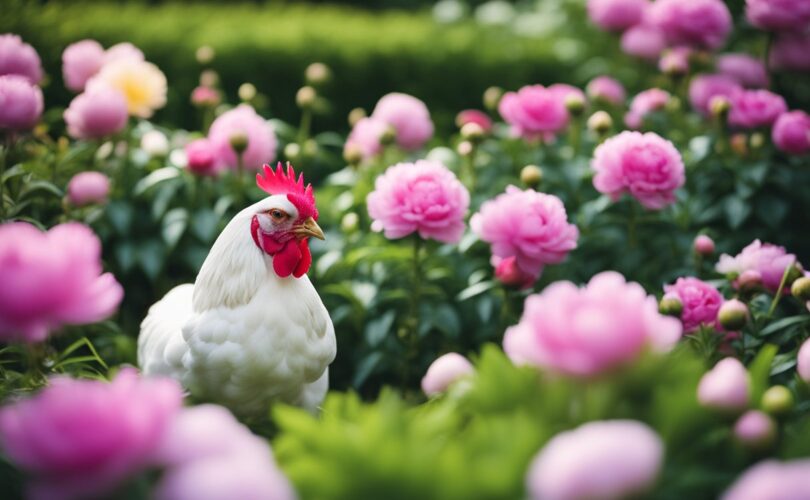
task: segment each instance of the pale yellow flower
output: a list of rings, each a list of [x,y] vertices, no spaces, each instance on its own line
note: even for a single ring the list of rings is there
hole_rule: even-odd
[[[88,82],[88,89],[97,86],[105,86],[117,89],[124,95],[130,115],[145,118],[151,117],[154,111],[166,105],[167,81],[165,76],[156,65],[148,62],[130,59],[123,59],[109,62]]]

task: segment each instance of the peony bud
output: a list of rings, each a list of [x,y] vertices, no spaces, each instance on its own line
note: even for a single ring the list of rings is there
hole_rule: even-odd
[[[794,405],[794,398],[792,392],[786,387],[782,385],[775,385],[766,390],[762,397],[761,404],[764,411],[773,415],[781,415],[790,411]]]
[[[507,286],[522,288],[526,288],[532,285],[536,278],[526,273],[519,268],[516,263],[516,256],[504,258],[499,260],[495,266],[494,275],[502,283]]]
[[[165,134],[157,130],[150,130],[143,135],[140,143],[141,148],[152,157],[160,157],[168,154],[170,145],[168,139]]]
[[[196,50],[195,55],[197,62],[204,65],[211,63],[215,56],[215,51],[211,46],[205,45],[200,47]]]
[[[706,407],[727,412],[738,412],[744,410],[749,404],[749,375],[745,368],[739,360],[729,357],[720,361],[709,371],[703,375],[698,386],[697,397],[700,404]]]
[[[801,379],[806,383],[810,384],[810,339],[804,341],[797,354],[797,371]]]
[[[791,266],[785,279],[785,286],[792,288],[792,284],[797,280],[805,277],[803,269],[800,264],[796,263]]]
[[[472,153],[474,149],[473,144],[469,141],[463,141],[457,145],[457,150],[458,154],[462,156],[467,156]]]
[[[308,86],[301,87],[296,94],[296,102],[298,106],[302,109],[307,109],[311,108],[315,101],[317,97],[317,93],[315,89],[311,86],[307,85]]]
[[[245,102],[249,102],[255,98],[257,94],[257,89],[253,84],[249,83],[244,83],[238,87],[238,95],[241,100]]]
[[[191,98],[191,103],[198,107],[216,107],[221,101],[218,91],[210,87],[198,86],[192,91]]]
[[[209,69],[201,72],[200,77],[200,85],[206,87],[214,87],[218,84],[219,80],[219,75],[213,70]]]
[[[715,243],[708,235],[702,234],[696,237],[693,243],[694,251],[698,254],[702,256],[709,256],[713,254],[715,250]]]
[[[666,315],[680,318],[680,316],[683,310],[683,304],[677,294],[673,293],[666,293],[659,302],[659,313]]]
[[[229,143],[231,147],[237,154],[241,154],[247,149],[249,141],[248,135],[240,131],[232,133],[229,137]]]
[[[497,111],[499,103],[504,93],[503,89],[499,87],[493,86],[486,89],[483,95],[483,102],[486,108],[491,111]]]
[[[342,217],[341,222],[341,230],[345,233],[350,233],[354,232],[357,228],[359,224],[359,216],[353,212],[349,212]]]
[[[102,203],[106,201],[110,188],[110,183],[107,176],[99,172],[88,171],[79,173],[73,176],[69,182],[67,188],[68,201],[74,206],[78,207],[91,204]]]
[[[799,278],[794,281],[791,287],[791,292],[793,296],[802,301],[806,301],[810,300],[810,277],[804,276]]]
[[[363,158],[362,151],[357,145],[349,144],[344,148],[343,157],[348,165],[356,166],[356,165],[360,164]]]
[[[530,187],[535,187],[540,184],[543,178],[543,171],[539,166],[535,165],[526,165],[521,169],[520,176],[521,182]]]
[[[758,149],[762,148],[765,143],[765,137],[762,133],[758,132],[751,133],[750,142],[750,147],[753,149]]]
[[[296,143],[288,143],[284,148],[283,152],[285,157],[289,160],[297,160],[301,154],[301,147]]]
[[[718,312],[718,319],[723,328],[730,330],[738,330],[742,328],[747,324],[749,317],[749,311],[746,304],[736,299],[731,299],[722,304]]]
[[[485,131],[479,124],[475,123],[467,123],[462,126],[461,131],[461,137],[466,140],[474,144],[480,143],[484,139],[485,135]]]
[[[764,412],[756,410],[750,410],[741,416],[734,425],[734,435],[738,442],[747,448],[755,450],[761,450],[769,447],[773,443],[776,436],[776,425],[772,418]]]
[[[730,138],[730,145],[733,152],[742,157],[748,154],[748,140],[747,136],[743,133],[734,133]]]
[[[731,105],[729,99],[725,96],[720,95],[716,95],[710,99],[709,104],[709,108],[712,115],[720,119],[724,122],[730,110]]]
[[[390,126],[385,129],[385,131],[380,137],[380,143],[385,146],[395,143],[396,139],[396,129]]]
[[[585,108],[585,102],[582,96],[578,94],[574,93],[569,93],[564,100],[565,107],[572,116],[580,116],[584,112]]]
[[[743,291],[753,291],[761,288],[763,284],[762,281],[762,277],[760,272],[755,270],[746,270],[736,278],[736,283],[738,288]]]
[[[214,175],[217,173],[216,150],[209,140],[205,138],[201,138],[193,141],[185,146],[185,151],[187,160],[186,164],[189,171],[196,175]]]
[[[351,127],[353,127],[361,120],[367,116],[366,111],[362,108],[357,107],[351,110],[348,116],[348,122]]]
[[[440,357],[433,362],[428,369],[421,383],[422,388],[426,395],[431,396],[437,395],[446,392],[449,386],[463,378],[473,375],[475,371],[470,362],[463,356],[457,353],[450,352]]]
[[[674,96],[670,96],[665,105],[666,110],[672,113],[676,113],[680,111],[682,107],[682,103],[680,98]]]
[[[328,82],[331,78],[331,71],[327,65],[316,61],[308,66],[305,71],[305,79],[308,84],[317,86]]]
[[[307,139],[303,145],[302,152],[305,157],[314,157],[318,152],[318,146],[317,142],[313,139]]]
[[[603,136],[609,132],[613,125],[613,121],[610,115],[607,112],[599,110],[590,116],[587,122],[587,128],[600,136]]]

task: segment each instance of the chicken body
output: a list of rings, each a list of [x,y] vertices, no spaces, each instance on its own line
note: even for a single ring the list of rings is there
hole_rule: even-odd
[[[226,406],[239,415],[262,415],[276,401],[302,406],[313,412],[322,401],[328,388],[328,366],[336,355],[335,333],[329,314],[307,276],[296,277],[279,277],[273,269],[272,256],[262,251],[251,238],[250,225],[254,214],[278,205],[292,210],[277,196],[271,196],[239,213],[226,227],[213,246],[194,283],[177,286],[151,307],[142,325],[138,345],[138,360],[144,373],[170,376],[178,380],[196,397]]]

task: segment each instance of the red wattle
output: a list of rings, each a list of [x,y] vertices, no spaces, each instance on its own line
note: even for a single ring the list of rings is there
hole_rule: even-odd
[[[293,275],[298,278],[305,274],[309,269],[312,263],[312,257],[308,245],[308,241],[305,239],[301,239],[303,240],[298,241],[298,246],[301,253],[301,258],[298,263],[294,270]]]
[[[294,241],[290,241],[285,245],[281,251],[274,254],[273,257],[273,268],[277,275],[282,278],[290,276],[296,268],[299,262],[302,258],[301,251]]]

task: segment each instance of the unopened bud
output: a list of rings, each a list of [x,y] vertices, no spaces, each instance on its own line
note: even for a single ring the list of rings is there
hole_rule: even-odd
[[[723,328],[730,330],[738,330],[742,328],[747,324],[749,317],[749,310],[745,303],[742,302],[737,299],[732,299],[723,303],[718,312],[718,319]]]
[[[215,51],[211,46],[205,45],[200,47],[196,50],[195,55],[196,59],[199,63],[204,65],[212,62],[215,56]]]
[[[327,65],[316,61],[308,66],[305,71],[305,79],[308,84],[313,85],[321,85],[329,81],[331,77],[331,71]]]
[[[765,143],[765,136],[760,132],[755,132],[751,134],[750,141],[750,147],[753,149],[758,149],[762,148]]]
[[[474,144],[480,143],[484,139],[485,135],[484,129],[480,125],[476,123],[467,123],[462,126],[461,131],[461,137],[466,140]]]
[[[393,144],[396,140],[396,130],[392,127],[388,126],[380,137],[380,143],[385,146]]]
[[[698,254],[702,256],[710,256],[714,253],[715,249],[715,243],[708,235],[702,234],[696,237],[693,243],[694,251]]]
[[[311,107],[314,103],[317,97],[317,93],[313,87],[309,86],[304,86],[299,89],[296,95],[296,102],[299,107],[303,109],[307,109]]]
[[[305,157],[313,157],[317,154],[318,150],[318,146],[317,142],[313,139],[308,139],[304,142],[302,151]]]
[[[257,94],[257,89],[253,84],[249,83],[243,83],[238,89],[238,95],[241,100],[245,102],[249,102],[255,98]]]
[[[361,163],[363,157],[361,149],[357,146],[353,144],[348,144],[344,149],[343,153],[343,157],[347,164],[350,165],[355,166]]]
[[[357,107],[351,110],[348,116],[348,122],[351,127],[354,127],[359,121],[367,116],[366,111],[362,108]]]
[[[683,310],[683,304],[678,296],[667,292],[662,298],[659,303],[659,313],[670,316],[679,317]]]
[[[785,279],[785,287],[792,287],[792,284],[797,280],[804,277],[804,272],[800,264],[797,263],[790,266]]]
[[[794,407],[794,397],[791,391],[786,387],[782,385],[776,385],[766,390],[762,397],[761,405],[764,411],[773,415],[782,415],[789,412]]]
[[[229,138],[229,142],[232,149],[238,154],[240,154],[246,150],[248,146],[249,140],[248,136],[243,132],[239,131],[231,134]]]
[[[609,132],[613,125],[613,121],[610,115],[606,112],[601,110],[592,114],[587,121],[587,128],[600,136],[603,136]]]
[[[342,217],[341,222],[341,228],[343,232],[348,233],[354,232],[357,228],[359,223],[359,218],[357,214],[353,212],[349,212]]]
[[[737,287],[741,290],[746,291],[753,291],[762,287],[762,277],[760,272],[755,270],[746,270],[737,277],[736,280]]]
[[[474,148],[473,144],[469,141],[463,141],[458,144],[457,149],[458,154],[462,156],[468,156],[473,152]]]
[[[738,442],[747,448],[755,450],[761,450],[770,447],[773,443],[776,436],[776,425],[772,418],[764,412],[756,410],[750,410],[741,416],[734,425],[734,435]]]
[[[289,160],[294,160],[298,159],[301,155],[301,150],[300,146],[296,143],[288,143],[284,148],[284,156]]]
[[[709,102],[709,106],[711,114],[716,117],[720,118],[724,121],[730,110],[731,104],[728,98],[724,96],[719,95],[711,98]]]
[[[682,104],[680,98],[675,96],[671,96],[667,101],[665,105],[665,109],[670,112],[677,112],[681,110]]]
[[[486,89],[483,95],[483,102],[486,108],[492,111],[497,110],[500,100],[504,93],[503,89],[499,87],[493,86]]]
[[[564,104],[569,113],[573,116],[580,116],[584,112],[585,108],[585,102],[582,96],[578,94],[574,93],[569,93],[564,100]]]
[[[206,87],[215,87],[219,81],[219,76],[214,70],[208,69],[201,72],[200,77],[200,85]]]
[[[731,150],[739,156],[743,156],[747,155],[748,151],[748,139],[746,135],[742,133],[736,133],[731,136],[730,141]]]
[[[791,287],[791,292],[793,296],[802,301],[810,301],[810,277],[804,276],[799,278],[794,281]]]
[[[521,169],[520,176],[521,182],[526,185],[530,187],[535,187],[540,184],[543,178],[543,171],[539,166],[535,165],[526,165]]]

